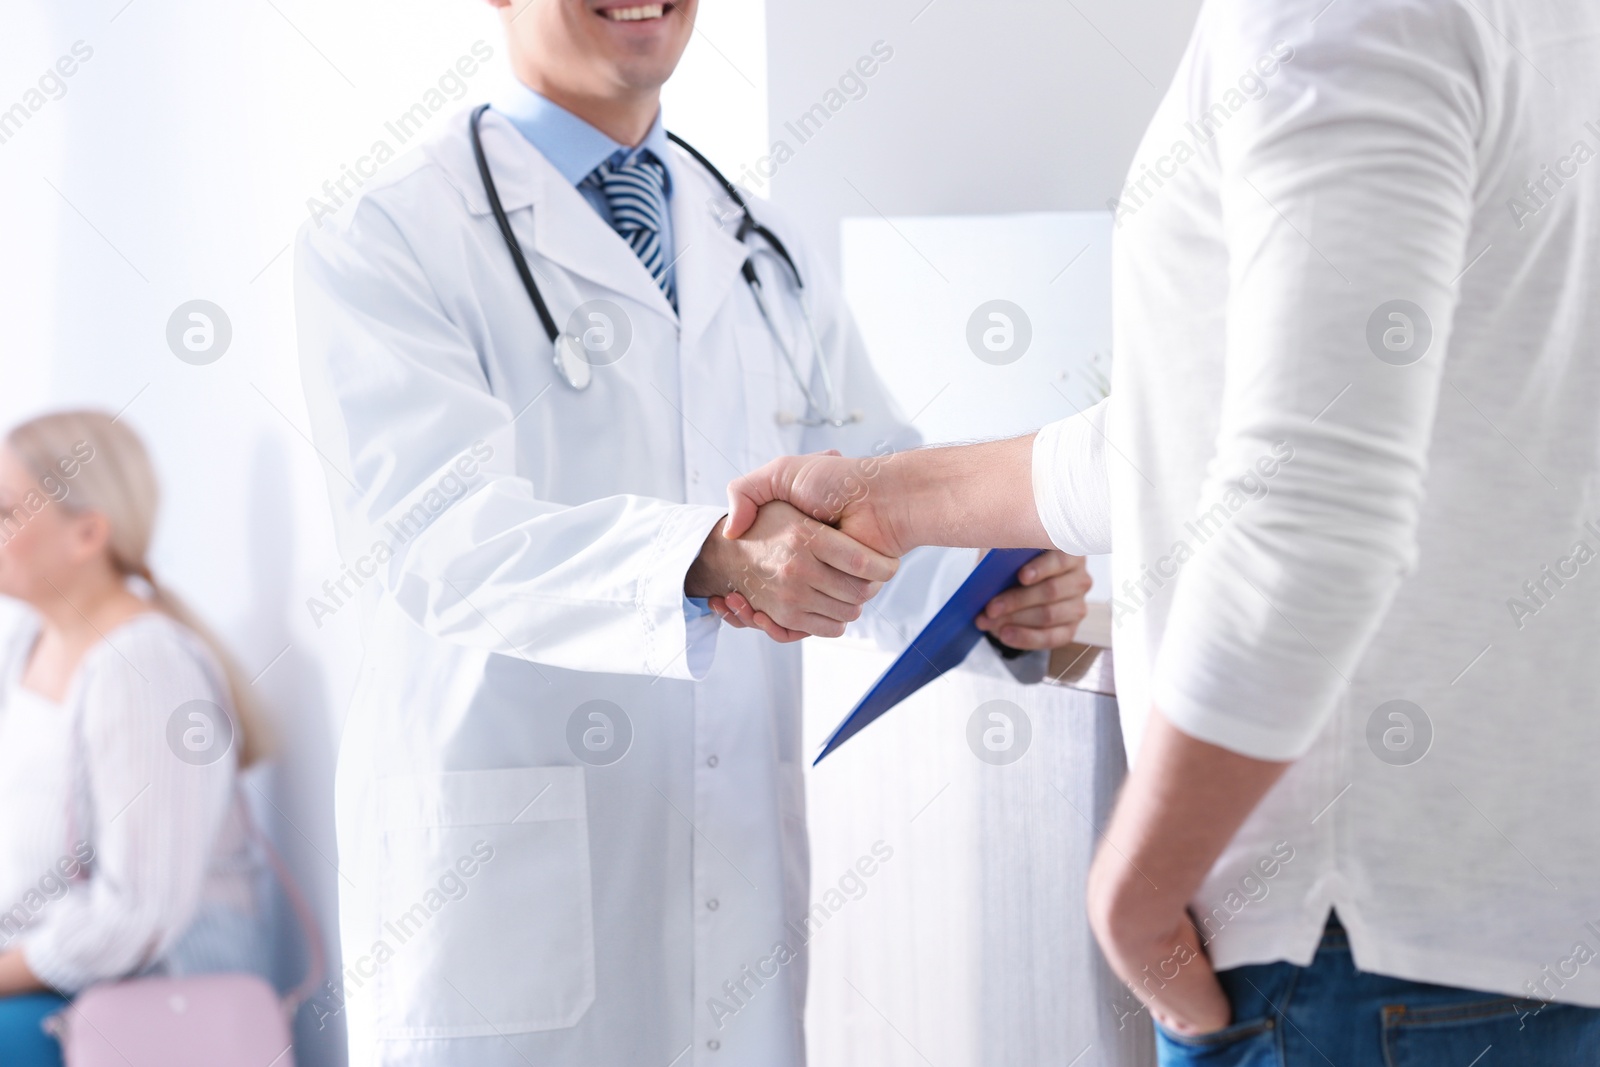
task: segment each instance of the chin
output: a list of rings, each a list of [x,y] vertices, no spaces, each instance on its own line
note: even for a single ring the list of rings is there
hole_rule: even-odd
[[[598,8],[591,8],[589,15],[601,49],[611,55],[621,81],[631,88],[658,88],[672,74],[692,32],[693,6],[674,3],[638,5],[607,0]]]
[[[653,55],[619,57],[614,67],[616,81],[631,91],[651,91],[659,89],[667,82],[676,66],[676,56],[668,58]]]

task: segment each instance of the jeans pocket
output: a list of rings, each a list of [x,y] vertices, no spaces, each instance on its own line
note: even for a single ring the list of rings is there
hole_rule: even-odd
[[[1497,996],[1475,1001],[1426,1006],[1388,1005],[1381,1010],[1386,1067],[1432,1067],[1436,1064],[1507,1063],[1536,1064],[1540,1067],[1593,1067],[1600,1044],[1600,1010]]]
[[[1221,1067],[1261,1067],[1274,1063],[1276,1020],[1269,1016],[1234,1023],[1219,1030],[1195,1036],[1177,1035],[1156,1023],[1158,1061],[1161,1067],[1178,1067],[1189,1064],[1206,1064]]]
[[[1245,965],[1217,972],[1217,979],[1238,1021],[1222,1029],[1193,1037],[1175,1035],[1156,1024],[1159,1063],[1164,1067],[1180,1067],[1187,1064],[1206,1064],[1215,1067],[1278,1067],[1277,1027],[1281,1011],[1285,1010],[1293,994],[1299,969],[1287,962]]]

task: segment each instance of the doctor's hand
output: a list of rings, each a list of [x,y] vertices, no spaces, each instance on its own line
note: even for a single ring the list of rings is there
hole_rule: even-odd
[[[996,596],[975,621],[977,629],[990,633],[1005,645],[1021,650],[1054,649],[1070,643],[1087,611],[1085,596],[1092,583],[1083,557],[1069,555],[1058,550],[1048,550],[1025,565],[1018,574],[1021,585]]]
[[[843,634],[847,623],[859,618],[863,606],[896,571],[899,561],[862,545],[843,532],[808,517],[789,504],[774,501],[759,509],[736,540],[724,535],[727,519],[711,532],[685,577],[685,595],[710,598],[717,614],[736,625],[756,625],[775,639],[788,642],[810,635],[836,637]],[[726,600],[731,597],[748,610],[749,623],[730,616]],[[756,624],[757,613],[765,618]]]

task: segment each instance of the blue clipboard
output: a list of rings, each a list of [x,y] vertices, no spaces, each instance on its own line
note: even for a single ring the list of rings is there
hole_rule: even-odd
[[[984,635],[974,622],[993,597],[1019,583],[1017,577],[1022,566],[1042,553],[1037,549],[1001,549],[988,552],[964,582],[828,737],[813,766],[874,720],[942,674],[961,664]]]

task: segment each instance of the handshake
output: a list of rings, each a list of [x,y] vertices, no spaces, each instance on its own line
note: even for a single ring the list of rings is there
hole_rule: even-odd
[[[961,517],[983,501],[962,501],[951,496],[952,480],[939,489],[935,453],[964,450],[929,450],[853,460],[832,452],[780,459],[729,484],[730,514],[711,532],[685,578],[686,595],[707,598],[716,614],[729,625],[759,629],[778,642],[792,642],[807,636],[839,637],[897,570],[901,556],[923,544],[965,545],[988,529],[1010,547],[1012,526],[1028,531],[1029,524],[971,522]],[[1091,584],[1082,558],[1050,549],[1021,569],[1021,586],[994,597],[976,625],[1008,646],[1020,649],[1050,649],[1069,643],[1085,613],[1084,596]],[[1038,540],[1028,532],[1019,547]]]

